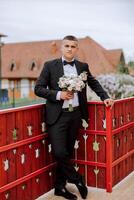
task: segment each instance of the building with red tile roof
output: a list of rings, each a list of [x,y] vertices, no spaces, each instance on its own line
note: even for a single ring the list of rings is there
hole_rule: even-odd
[[[2,80],[2,88],[9,88],[11,87],[24,88],[28,87],[28,90],[25,89],[18,94],[21,96],[25,96],[29,95],[29,91],[33,91],[33,87],[37,78],[42,70],[44,63],[48,60],[50,60],[61,56],[60,48],[61,40],[51,40],[49,41],[26,42],[20,43],[13,43],[5,44],[2,48],[2,68],[1,72]],[[90,70],[94,76],[96,76],[103,73],[103,74],[107,73],[116,72],[117,65],[121,63],[125,64],[124,55],[122,49],[108,50],[103,47],[91,38],[90,37],[86,37],[79,40],[79,50],[77,56],[78,59],[89,64]]]

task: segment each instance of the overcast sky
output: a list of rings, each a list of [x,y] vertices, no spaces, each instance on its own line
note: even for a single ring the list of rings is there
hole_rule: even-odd
[[[0,33],[8,34],[8,37],[4,39],[5,43],[30,41],[34,41],[56,39],[61,39],[66,35],[71,34],[75,35],[80,38],[82,37],[89,36],[106,48],[110,49],[119,48],[123,48],[127,60],[134,59],[134,0],[0,0]]]

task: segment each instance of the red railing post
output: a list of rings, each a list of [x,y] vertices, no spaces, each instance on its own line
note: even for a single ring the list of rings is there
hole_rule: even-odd
[[[106,107],[106,188],[107,192],[112,192],[112,111],[110,107]]]

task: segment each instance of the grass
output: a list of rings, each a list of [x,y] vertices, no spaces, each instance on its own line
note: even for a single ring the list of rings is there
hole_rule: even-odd
[[[10,99],[9,101],[0,103],[0,110],[14,107],[20,107],[24,106],[31,105],[39,103],[45,103],[45,100],[41,98],[29,99],[31,98],[18,98],[16,99]]]

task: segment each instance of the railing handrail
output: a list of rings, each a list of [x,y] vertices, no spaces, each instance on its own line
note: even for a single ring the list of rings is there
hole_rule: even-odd
[[[43,105],[45,105],[45,103],[41,103],[32,105],[24,106],[13,108],[9,108],[2,110],[0,110],[0,114],[3,114],[13,112],[21,111],[25,110],[29,110],[33,108],[38,108],[42,106]]]
[[[18,107],[16,108],[9,108],[2,110],[0,110],[0,114],[6,113],[15,112],[23,110],[27,110],[32,108],[36,108],[46,104],[47,103],[40,103],[32,105]],[[134,97],[130,97],[128,98],[127,98],[115,100],[115,105],[117,103],[124,102],[128,101],[129,99],[129,101],[134,100]],[[90,105],[95,104],[100,104],[101,105],[105,103],[102,101],[90,101],[86,103]]]

